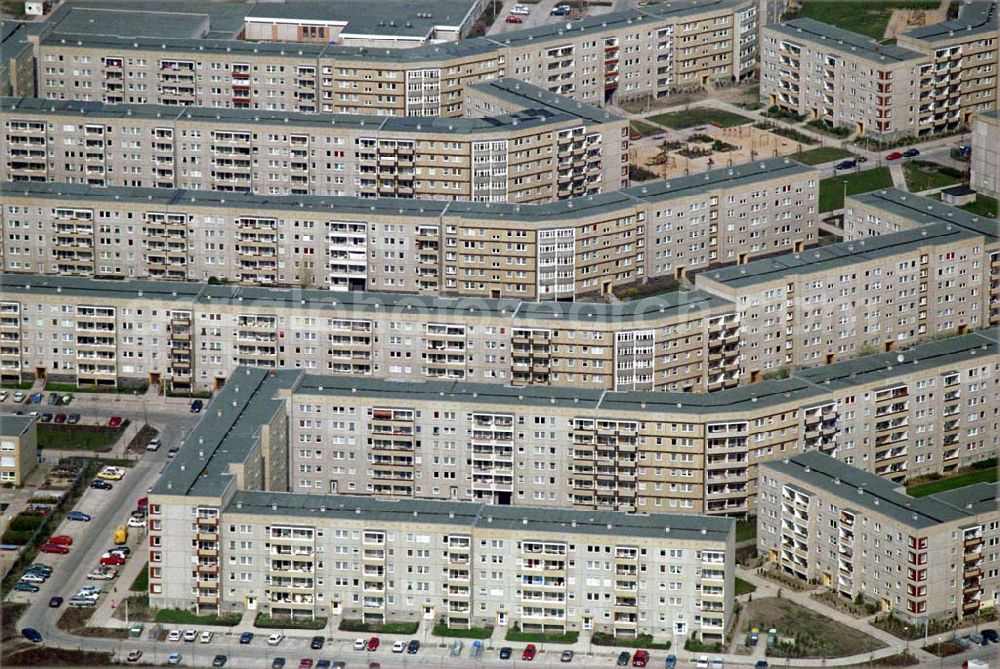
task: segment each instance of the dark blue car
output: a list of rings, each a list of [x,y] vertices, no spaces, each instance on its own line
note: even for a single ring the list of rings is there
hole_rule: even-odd
[[[21,632],[23,637],[28,640],[34,643],[42,643],[42,636],[39,631],[33,628],[23,628]]]
[[[845,160],[838,163],[834,166],[836,170],[843,170],[850,169],[854,168],[857,164],[855,160]]]
[[[253,641],[254,634],[250,632],[245,632],[240,635],[239,639],[239,643],[244,645],[249,644]]]
[[[200,413],[204,405],[203,400],[197,399],[192,402],[190,409],[191,413]]]

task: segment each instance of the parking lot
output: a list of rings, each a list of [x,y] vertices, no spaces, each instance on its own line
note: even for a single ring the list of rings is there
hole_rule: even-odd
[[[496,20],[487,32],[489,36],[501,35],[507,32],[553,24],[563,24],[587,17],[596,16],[614,11],[611,6],[603,6],[587,5],[585,9],[574,9],[567,15],[555,16],[550,13],[558,5],[562,4],[565,0],[542,0],[536,4],[525,4],[529,14],[516,16],[522,21],[518,23],[507,23],[507,17],[511,15],[511,9],[517,4],[512,0],[506,0]]]

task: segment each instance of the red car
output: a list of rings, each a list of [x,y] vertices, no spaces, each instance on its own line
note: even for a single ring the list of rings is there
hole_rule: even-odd
[[[65,535],[54,535],[46,542],[49,544],[54,544],[68,546],[72,545],[73,541],[72,537]]]
[[[528,644],[522,653],[522,661],[532,661],[534,658],[537,652],[536,646],[533,644]]]
[[[301,658],[299,665],[299,669],[311,669],[313,666],[313,660],[310,658]]]
[[[367,651],[375,651],[379,647],[380,641],[378,637],[373,636],[369,640],[367,644]]]
[[[108,426],[114,428],[121,426],[123,420],[121,416],[112,416],[109,420]]]
[[[634,653],[632,664],[633,667],[646,667],[649,660],[649,655],[648,651],[644,650],[639,650]]]
[[[524,20],[520,17],[512,15],[508,15],[505,20],[506,23],[511,24],[522,24]]]
[[[100,565],[116,566],[120,566],[125,564],[126,562],[125,558],[121,555],[116,553],[117,554],[109,554],[100,558]]]
[[[44,553],[61,554],[68,554],[71,550],[66,546],[58,544],[48,543],[41,546],[39,550]]]
[[[885,156],[885,160],[897,160],[903,157],[902,153],[898,151],[894,151]]]

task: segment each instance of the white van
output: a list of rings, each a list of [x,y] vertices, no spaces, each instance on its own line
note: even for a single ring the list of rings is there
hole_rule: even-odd
[[[161,440],[158,438],[154,438],[147,444],[146,449],[148,451],[157,451],[161,445]]]
[[[515,15],[522,16],[526,16],[530,14],[530,10],[527,6],[519,4],[515,4],[513,8],[510,10],[510,14]]]

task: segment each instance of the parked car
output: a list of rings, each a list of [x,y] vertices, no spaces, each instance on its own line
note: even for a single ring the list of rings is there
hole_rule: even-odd
[[[73,521],[85,522],[89,522],[91,519],[91,515],[78,511],[70,511],[66,516],[67,519]]]
[[[502,647],[499,652],[499,658],[502,660],[507,660],[511,658],[512,652],[512,648],[508,647]]]
[[[312,638],[310,642],[310,648],[314,650],[318,650],[322,649],[325,642],[325,637],[317,635]]]
[[[630,658],[630,653],[627,651],[623,651],[619,653],[616,662],[616,666],[628,666]]]
[[[39,586],[34,584],[34,583],[23,580],[19,580],[15,585],[14,588],[15,591],[24,592],[29,592],[33,593],[39,591]]]
[[[239,643],[243,645],[250,644],[254,638],[254,634],[251,632],[245,632],[240,635],[239,639]]]
[[[537,650],[534,644],[528,644],[522,652],[522,661],[532,661],[537,653]]]
[[[14,403],[22,403],[25,399],[25,393],[21,391],[15,391],[13,398]]]
[[[108,553],[100,558],[100,565],[119,566],[125,565],[126,560],[122,555],[117,553],[113,554]]]
[[[885,159],[890,161],[899,159],[903,157],[903,153],[897,151],[893,151],[885,156]]]
[[[311,658],[301,658],[298,667],[300,669],[312,669],[314,662]]]
[[[102,480],[98,479],[90,482],[90,488],[94,489],[105,490],[113,490],[113,484]]]
[[[851,169],[857,166],[857,162],[854,160],[844,160],[833,165],[836,170],[842,170]]]
[[[420,645],[420,640],[413,639],[408,643],[406,652],[409,654],[415,654],[419,651]]]
[[[72,537],[65,535],[54,535],[48,539],[47,543],[52,544],[67,545],[72,545],[73,541]]]
[[[55,415],[54,420],[55,423],[60,424],[67,422],[67,415],[63,413],[59,413]]]
[[[59,608],[63,603],[63,598],[58,596],[54,596],[50,598],[48,606],[51,608]]]
[[[57,393],[50,393],[47,401],[49,405],[57,405],[60,400],[60,395]]]
[[[142,651],[138,649],[133,649],[129,651],[127,658],[126,658],[128,662],[138,662],[142,655]]]
[[[42,423],[48,423],[52,421],[54,417],[52,413],[43,413],[38,420]]]
[[[406,647],[406,641],[398,640],[393,643],[391,650],[394,653],[403,653]]]
[[[51,575],[54,570],[54,568],[49,565],[41,563],[34,563],[25,570],[32,572],[36,571],[44,573],[46,576]]]
[[[67,424],[75,424],[79,423],[80,419],[80,414],[77,414],[69,414],[67,418]]]
[[[768,662],[765,660],[758,660],[755,664],[755,669],[768,669]]]
[[[280,633],[272,633],[268,638],[266,643],[270,646],[276,646],[280,644],[284,637],[284,635]]]
[[[513,15],[508,15],[505,20],[505,23],[512,24],[522,24],[523,20],[521,17]]]
[[[915,157],[920,155],[920,151],[915,148],[911,148],[906,150],[902,154],[904,158],[910,158]]]
[[[156,451],[160,448],[162,441],[158,438],[154,438],[147,444],[146,449],[148,451]]]
[[[213,659],[212,666],[215,667],[224,667],[228,659],[226,655],[221,654],[217,654]]]
[[[102,566],[89,573],[86,579],[93,580],[111,580],[117,576],[117,570],[110,567]]]
[[[570,9],[562,6],[558,6],[553,8],[550,12],[550,16],[566,16],[570,14]]]
[[[179,451],[179,447],[175,446],[169,449],[167,455],[168,458],[174,458],[177,454]]]
[[[182,636],[181,630],[174,629],[169,631],[167,637],[167,641],[180,641]]]
[[[41,404],[43,399],[43,393],[37,392],[31,395],[29,399],[29,404]]]
[[[646,667],[649,661],[650,656],[648,651],[644,650],[637,650],[634,654],[632,660],[632,667]]]
[[[67,554],[70,552],[70,548],[64,545],[47,543],[41,546],[39,550],[44,553],[59,554]]]
[[[0,402],[5,401],[8,399],[9,395],[9,391],[5,390],[0,390]]]
[[[22,636],[29,641],[36,643],[41,643],[43,639],[41,634],[36,629],[32,628],[23,628],[21,632]]]
[[[367,640],[362,638],[354,639],[353,645],[353,649],[357,651],[360,650],[365,650],[367,644]]]
[[[982,635],[977,632],[975,633],[969,633],[968,638],[972,644],[972,645],[977,646],[985,645],[989,644],[984,639]]]
[[[378,637],[372,636],[367,643],[367,651],[376,651],[380,645],[380,641]]]
[[[204,403],[201,399],[197,399],[192,402],[190,409],[191,413],[200,413],[204,405]]]
[[[330,669],[331,665],[330,660],[324,659],[319,659],[316,664],[316,669]]]
[[[115,416],[111,416],[108,422],[108,426],[112,428],[116,428],[122,425],[123,420],[121,416],[113,415]]]
[[[107,466],[98,471],[97,478],[104,480],[115,481],[120,480],[125,476],[126,470],[120,467],[111,466]]]
[[[675,655],[669,653],[665,660],[665,669],[676,669],[677,659]]]
[[[197,638],[197,630],[185,630],[182,637],[185,642],[194,642]]]
[[[574,655],[573,651],[569,650],[566,650],[561,653],[560,658],[560,662],[567,663],[572,662]]]
[[[200,636],[200,643],[209,643],[213,640],[214,632],[210,630],[203,630]]]
[[[143,518],[138,518],[133,516],[128,519],[127,524],[129,527],[140,528],[146,528],[146,523]]]
[[[271,665],[272,669],[281,669],[285,666],[286,660],[282,657],[277,657],[273,660]]]
[[[455,640],[452,644],[449,651],[449,654],[454,657],[460,656],[464,647],[464,643],[459,640]]]
[[[1000,643],[1000,635],[996,629],[985,629],[981,631],[983,638],[992,643]]]
[[[177,665],[181,662],[182,658],[182,654],[178,652],[174,652],[169,655],[168,660],[168,665]]]
[[[526,16],[530,14],[530,10],[527,6],[519,4],[515,4],[513,8],[509,11],[512,15],[521,16]]]
[[[109,548],[107,552],[113,554],[121,554],[122,556],[127,558],[130,555],[131,551],[127,546],[121,545],[116,545],[115,547]]]

